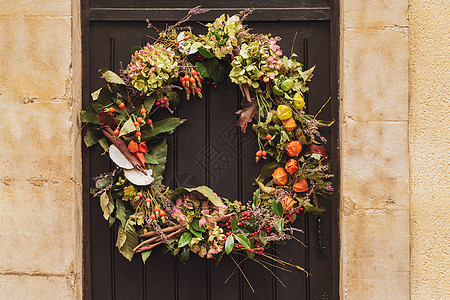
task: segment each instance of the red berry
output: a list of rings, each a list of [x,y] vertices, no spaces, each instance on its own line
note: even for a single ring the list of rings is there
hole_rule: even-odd
[[[140,109],[141,114],[145,114],[146,113],[146,109],[142,106],[141,111]]]
[[[162,217],[166,216],[166,212],[164,211],[160,211],[160,216]]]
[[[119,108],[123,110],[125,107],[125,103],[121,102],[119,105]]]
[[[118,136],[120,132],[117,128],[116,130],[114,130],[113,134],[117,136]]]
[[[198,75],[199,73],[194,69],[191,70],[191,75],[194,76]]]
[[[190,80],[190,77],[187,73],[184,77],[184,78],[186,81]]]
[[[272,139],[272,135],[268,134],[266,136],[266,140],[271,140]]]
[[[134,124],[135,127],[139,126],[139,122],[135,121]]]
[[[155,220],[156,218],[156,216],[153,212],[150,217],[151,217],[152,220]]]
[[[266,151],[262,151],[262,156],[266,156],[267,154],[267,152]]]
[[[138,192],[137,195],[139,198],[142,198],[143,196],[142,192]]]
[[[157,103],[156,101],[156,106],[159,106],[160,104],[159,100]]]
[[[112,107],[110,107],[109,110],[110,113],[114,113],[115,111],[116,110]]]
[[[152,124],[152,120],[150,119],[148,119],[147,124],[150,125]]]
[[[200,87],[196,87],[195,89],[195,93],[200,93],[201,92],[201,88]]]
[[[256,157],[261,157],[262,155],[262,150],[260,150],[256,152]]]
[[[142,123],[144,121],[142,117],[138,117],[137,120],[138,123]]]
[[[150,198],[146,198],[145,201],[145,202],[150,203],[151,201],[151,199]]]
[[[196,82],[195,78],[193,77],[190,78],[190,83],[193,84]]]
[[[162,99],[166,102],[168,102],[168,98],[166,97],[165,97]]]
[[[141,132],[140,131],[136,131],[136,134],[134,134],[138,137],[142,136],[141,135]]]

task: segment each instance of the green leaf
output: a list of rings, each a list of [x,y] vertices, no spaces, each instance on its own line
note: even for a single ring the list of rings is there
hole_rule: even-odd
[[[103,88],[101,88],[91,93],[91,96],[94,101],[98,99],[100,93]]]
[[[281,241],[274,241],[275,244],[280,245],[285,245],[288,243],[284,240],[279,240]]]
[[[181,248],[189,244],[190,241],[192,240],[193,236],[190,232],[186,232],[182,234],[178,242],[178,248]]]
[[[197,191],[199,192],[209,199],[215,206],[224,206],[224,205],[220,197],[210,188],[206,186],[198,186],[200,187],[192,188],[185,188],[188,192]]]
[[[99,138],[98,142],[102,148],[103,148],[105,152],[108,152],[109,150],[109,145],[107,141],[107,139],[108,138],[104,137],[100,139]]]
[[[201,232],[206,232],[206,231],[205,227],[202,226],[201,228],[199,225],[199,218],[198,220],[197,218],[193,220],[190,224],[191,227],[195,230]]]
[[[326,210],[322,207],[317,207],[313,205],[309,202],[305,202],[304,204],[303,202],[303,206],[306,212],[311,213],[314,215],[320,215]]]
[[[84,141],[87,147],[90,147],[96,144],[103,135],[97,128],[90,128],[86,133],[85,138],[84,136]]]
[[[234,216],[231,222],[231,230],[234,232],[237,228],[238,223],[237,216]]]
[[[145,251],[141,253],[142,260],[144,264],[145,264],[149,256],[151,255],[152,251],[153,250],[147,250],[149,251]]]
[[[201,77],[204,77],[209,78],[210,76],[204,64],[200,62],[196,62],[195,67],[196,65],[196,69]]]
[[[125,228],[126,223],[128,219],[128,217],[126,213],[126,210],[125,205],[123,201],[119,199],[116,199],[116,218],[120,220],[122,227]]]
[[[98,71],[103,75],[101,77],[107,81],[107,82],[117,84],[126,85],[124,81],[115,73],[109,70],[103,68]]]
[[[247,251],[247,254],[248,258],[253,259],[255,255],[255,253],[253,252]]]
[[[133,185],[129,185],[131,186],[126,187],[126,190],[124,190],[124,195],[122,200],[125,201],[131,200],[132,199],[137,195],[137,191]]]
[[[273,161],[264,165],[262,169],[261,168],[261,172],[257,179],[258,181],[263,182],[272,176],[272,175],[275,170],[276,169],[282,165],[275,161]]]
[[[200,47],[197,49],[199,53],[200,54],[205,57],[208,58],[213,58],[214,56],[214,54],[213,54],[208,50],[203,47]]]
[[[225,253],[225,250],[223,250],[217,255],[216,260],[216,267],[218,266],[222,258]]]
[[[316,160],[320,160],[322,157],[323,156],[319,153],[313,153],[311,154],[311,158],[312,158]]]
[[[251,246],[251,244],[249,240],[245,235],[241,234],[236,234],[238,235],[235,235],[236,240],[240,243],[246,248],[249,249]]]
[[[190,251],[189,247],[184,247],[181,252],[180,257],[183,261],[187,261],[188,260],[190,255]]]
[[[233,249],[234,245],[234,238],[231,234],[227,239],[225,243],[225,251],[228,255]]]
[[[284,227],[284,224],[283,219],[279,219],[277,226],[277,230],[280,232],[282,232]]]
[[[144,101],[143,105],[147,112],[150,112],[153,106],[156,101],[156,96],[149,96],[151,97],[147,97]]]
[[[144,47],[140,46],[133,46],[130,51],[130,55],[134,55],[136,51],[138,51],[142,49]]]
[[[111,228],[114,223],[116,219],[115,217],[111,216],[110,216],[108,220],[109,224],[109,228],[110,226]]]
[[[131,117],[122,125],[122,128],[120,130],[119,137],[120,137],[127,134],[132,132],[136,130],[136,128],[133,121]]]
[[[189,227],[189,231],[193,234],[198,238],[201,239],[202,237],[202,232],[200,232],[196,230],[191,226]]]
[[[171,134],[179,125],[183,124],[186,120],[187,119],[173,118],[168,118],[157,122],[153,123],[153,128],[148,129],[144,130],[141,131],[141,140],[146,141],[147,141],[151,138],[156,136],[162,133],[167,133]]]
[[[120,226],[119,225],[118,234],[116,245],[118,248],[120,253],[126,258],[131,261],[132,257],[133,257],[134,253],[133,249],[138,245],[138,235],[135,230],[134,226],[135,222],[129,218],[126,224],[125,229]]]
[[[108,193],[109,192],[104,191],[100,197],[100,205],[102,209],[103,213],[103,218],[104,216],[105,220],[108,220],[110,216],[114,209],[114,204]]]
[[[282,217],[283,211],[282,205],[281,202],[274,199],[272,201],[272,209],[274,213],[280,217]],[[280,212],[279,205],[280,203],[281,205],[281,210]]]
[[[277,209],[279,213],[278,216],[281,217],[283,216],[284,211],[281,201],[277,201]]]
[[[167,159],[167,143],[165,139],[164,140],[149,150],[147,155],[145,155],[146,162],[148,162],[153,172],[152,176],[158,179],[162,179]]]
[[[81,109],[80,115],[81,121],[85,123],[88,123],[99,124],[99,120],[97,116],[97,113],[92,106],[89,106],[86,111],[82,110]]]

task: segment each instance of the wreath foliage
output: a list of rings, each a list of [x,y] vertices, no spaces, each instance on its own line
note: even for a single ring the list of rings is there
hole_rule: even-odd
[[[92,193],[99,198],[104,217],[112,225],[117,219],[119,223],[116,247],[130,261],[135,253],[141,252],[144,264],[154,247],[161,246],[166,252],[187,260],[191,252],[219,261],[223,255],[232,253],[243,254],[254,260],[255,254],[269,257],[265,252],[272,242],[282,243],[293,238],[294,222],[299,213],[321,214],[324,210],[318,201],[319,197],[328,198],[332,192],[327,151],[320,145],[327,141],[319,134],[318,127],[332,125],[305,113],[304,95],[308,90],[307,83],[313,76],[313,68],[304,71],[295,54],[287,58],[277,44],[279,38],[264,34],[255,34],[242,23],[251,11],[247,10],[231,17],[222,15],[207,26],[206,35],[194,35],[189,26],[180,26],[194,15],[205,11],[197,7],[190,11],[185,18],[161,31],[153,44],[133,48],[130,64],[118,74],[106,69],[99,70],[107,85],[92,93],[92,103],[81,114],[81,121],[92,124],[83,138],[87,147],[100,144],[117,166],[114,170],[96,177]],[[235,113],[241,115],[237,124],[245,132],[250,123],[256,133],[259,147],[255,160],[266,162],[255,182],[257,188],[252,199],[242,202],[218,196],[213,190],[205,186],[190,188],[180,187],[172,189],[163,185],[163,175],[167,158],[167,137],[186,121],[176,117],[154,120],[154,112],[167,109],[173,115],[181,98],[201,97],[204,84],[214,85],[227,78],[239,86],[243,95],[243,108]],[[148,21],[148,28],[155,28]]]

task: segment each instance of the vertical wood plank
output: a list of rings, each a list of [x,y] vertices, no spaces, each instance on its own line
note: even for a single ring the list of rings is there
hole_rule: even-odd
[[[183,118],[187,118],[186,126],[180,126],[178,133],[178,138],[177,142],[179,148],[177,160],[178,168],[178,186],[191,187],[205,184],[206,170],[206,151],[205,106],[205,102],[192,96],[191,100],[180,102],[179,113]],[[189,260],[184,264],[179,264],[178,269],[178,278],[179,300],[200,299],[198,300],[207,299],[207,264],[206,259],[201,259],[199,256],[192,254]]]
[[[228,198],[231,202],[238,199],[238,150],[235,112],[237,109],[236,101],[237,87],[228,80],[218,85],[216,89],[210,87],[208,95],[210,120],[210,140],[209,144],[210,168],[208,171],[209,185],[220,196]],[[210,278],[211,286],[210,299],[224,300],[227,299],[238,299],[239,295],[239,276],[237,274],[228,280],[227,284],[224,283],[234,270],[235,266],[232,260],[225,255],[217,268],[214,261],[210,261]]]

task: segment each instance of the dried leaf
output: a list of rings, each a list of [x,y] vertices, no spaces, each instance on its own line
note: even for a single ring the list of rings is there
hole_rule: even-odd
[[[99,120],[100,125],[104,126],[108,126],[111,128],[116,128],[118,125],[117,119],[114,117],[105,112],[100,112],[97,116]]]
[[[248,123],[251,122],[255,114],[255,111],[257,106],[257,102],[255,98],[252,98],[252,102],[248,103],[248,105],[243,109],[235,112],[236,114],[240,114],[240,117],[237,123],[237,126],[240,126],[243,133],[245,134]]]

